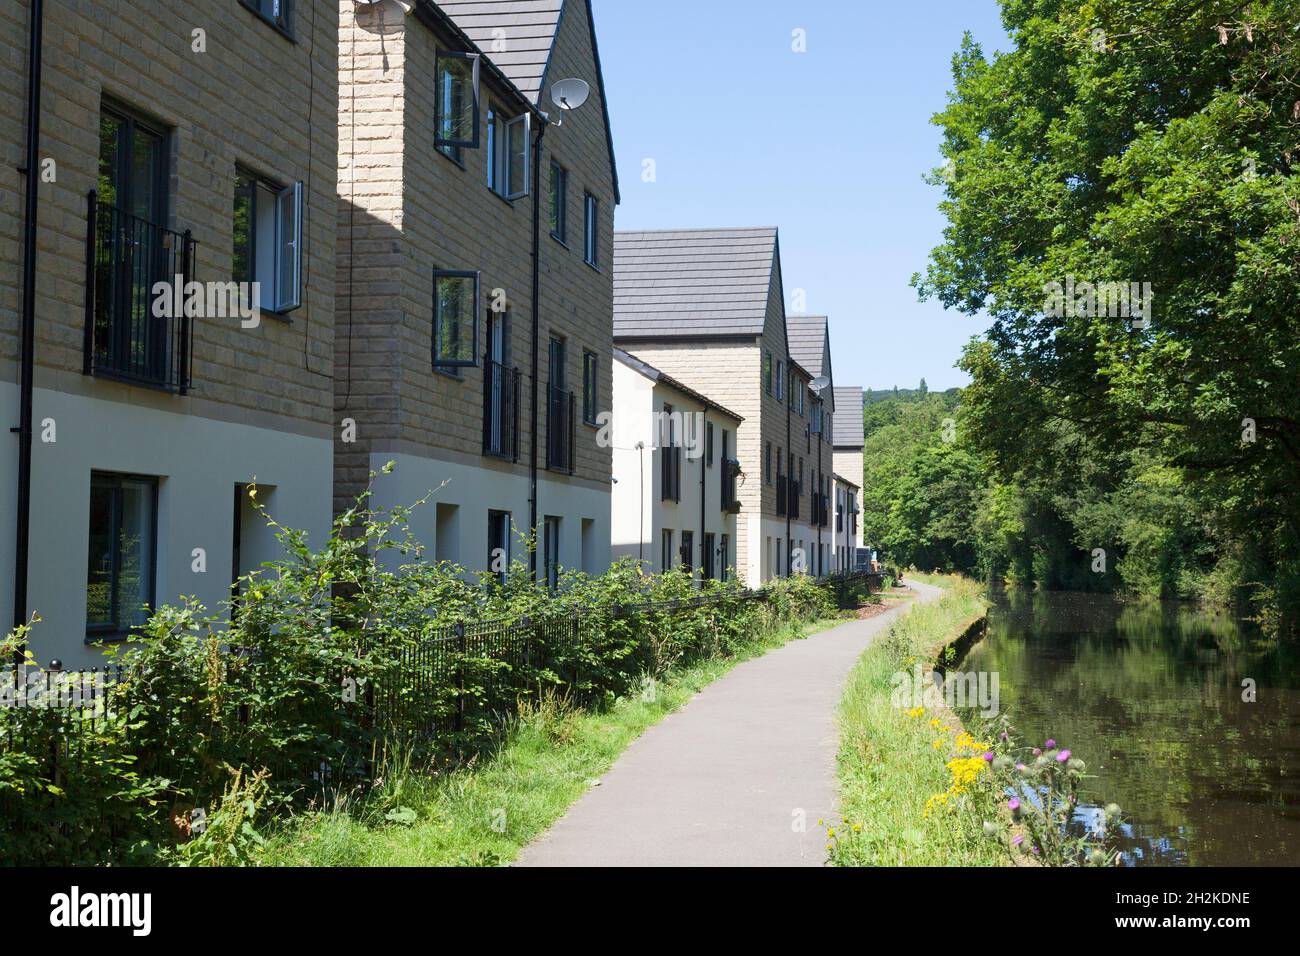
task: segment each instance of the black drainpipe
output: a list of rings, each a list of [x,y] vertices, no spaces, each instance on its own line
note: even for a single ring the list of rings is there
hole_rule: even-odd
[[[539,504],[538,498],[539,370],[540,331],[540,275],[541,167],[542,144],[546,129],[544,120],[537,135],[533,151],[531,187],[533,192],[532,279],[531,296],[531,365],[530,454],[529,469],[530,491],[530,527],[534,545],[530,551],[530,577],[536,581],[537,561]]]
[[[24,245],[21,316],[20,389],[20,422],[15,431],[19,438],[19,455],[15,549],[13,619],[15,629],[28,623],[27,614],[33,419],[36,254],[39,166],[39,133],[42,51],[43,0],[30,0],[29,76],[26,159],[22,169],[26,182],[23,241]],[[16,662],[22,662],[24,650],[20,647],[16,652]]]

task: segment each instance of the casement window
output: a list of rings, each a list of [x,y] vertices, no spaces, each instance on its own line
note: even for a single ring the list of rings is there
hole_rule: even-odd
[[[584,258],[586,263],[592,266],[598,266],[599,214],[599,200],[590,193],[584,193],[584,227],[585,231],[584,248]]]
[[[490,510],[488,516],[488,560],[487,567],[499,584],[505,585],[511,561],[511,527],[512,517],[510,512]]]
[[[661,468],[661,501],[681,502],[681,464],[682,456],[681,440],[677,433],[677,427],[672,405],[664,404],[660,426],[659,449]]]
[[[730,556],[730,536],[726,534],[722,534],[720,539],[719,550],[719,572],[718,580],[725,582],[728,578],[728,571],[731,565]]]
[[[784,389],[786,377],[785,372],[785,366],[783,361],[778,361],[776,367],[776,400],[781,403],[784,399]]]
[[[693,572],[694,567],[693,560],[693,532],[688,530],[681,531],[680,560],[680,564],[688,573]]]
[[[478,359],[478,320],[480,296],[480,272],[440,270],[434,272],[434,310],[432,362],[434,368],[444,370],[476,366]]]
[[[157,524],[157,480],[150,478],[92,472],[91,479],[88,539],[86,618],[87,640],[122,640],[146,623],[154,601],[154,588]]]
[[[673,529],[663,529],[661,532],[661,570],[665,572],[672,570],[673,566]]]
[[[807,391],[800,386],[798,389],[798,411],[801,416],[805,414],[805,398]]]
[[[439,51],[436,56],[435,73],[435,145],[440,148],[468,148],[475,149],[479,147],[480,107],[479,102],[480,59],[478,54],[449,51]]]
[[[302,241],[304,185],[301,181],[283,188],[237,166],[235,179],[233,213],[233,280],[238,283],[257,284],[258,300],[261,310],[282,313],[292,311],[300,306],[303,268]]]
[[[290,18],[292,7],[292,0],[239,0],[243,5],[257,14],[263,19],[286,33],[290,33]]]
[[[707,467],[712,467],[714,463],[714,423],[708,422],[705,429],[705,459]]]
[[[583,421],[589,424],[595,425],[597,416],[598,358],[593,352],[584,349],[583,360]]]
[[[705,533],[703,537],[702,568],[702,579],[711,580],[716,578],[716,570],[715,535],[711,533]]]
[[[765,392],[769,395],[773,395],[773,357],[771,352],[767,351],[764,355],[762,372],[763,376]]]
[[[490,109],[488,113],[487,130],[487,165],[488,185],[496,193],[505,199],[513,201],[527,196],[530,190],[531,113],[526,112],[512,118],[504,117],[498,110]]]
[[[558,590],[560,565],[560,536],[561,518],[556,516],[545,516],[544,520],[543,537],[544,575],[548,589],[553,592]]]
[[[765,444],[763,467],[763,479],[766,484],[772,484],[772,465],[773,449],[770,441]]]
[[[550,168],[549,226],[551,235],[560,242],[567,243],[567,199],[568,171],[553,161]]]

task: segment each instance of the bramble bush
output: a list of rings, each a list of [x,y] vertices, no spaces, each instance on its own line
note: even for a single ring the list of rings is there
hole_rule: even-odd
[[[477,581],[456,565],[430,561],[408,527],[412,508],[374,509],[369,490],[334,521],[328,540],[313,551],[304,532],[283,527],[262,511],[285,554],[238,581],[237,596],[216,614],[191,599],[154,611],[136,643],[111,651],[121,675],[98,703],[93,730],[78,710],[0,706],[0,864],[219,862],[248,851],[254,818],[328,795],[364,787],[392,745],[432,765],[461,759],[493,743],[512,714],[560,694],[582,705],[602,706],[683,663],[734,651],[757,633],[832,613],[828,590],[804,576],[773,582],[756,598],[735,581],[696,583],[682,570],[650,575],[632,561],[622,561],[600,576],[566,572],[554,594],[517,561],[503,578],[483,573]],[[26,629],[3,642],[8,654],[27,640]],[[194,821],[212,821],[198,833]]]

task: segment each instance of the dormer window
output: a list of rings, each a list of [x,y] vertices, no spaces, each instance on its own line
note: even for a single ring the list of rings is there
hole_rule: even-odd
[[[479,148],[479,81],[480,63],[478,54],[438,51],[435,70],[436,92],[435,144],[439,149]]]

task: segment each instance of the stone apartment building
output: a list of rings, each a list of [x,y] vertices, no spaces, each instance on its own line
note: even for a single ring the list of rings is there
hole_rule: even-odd
[[[833,477],[833,496],[832,535],[833,547],[831,571],[850,571],[857,567],[857,544],[860,508],[860,486],[836,472]]]
[[[808,520],[811,489],[798,487],[799,461],[803,459],[805,480],[810,477],[809,455],[810,411],[807,394],[813,376],[791,357],[781,272],[778,232],[773,228],[619,232],[615,238],[615,342],[642,360],[744,418],[737,433],[737,457],[741,471],[737,494],[741,507],[736,526],[736,568],[746,582],[753,587],[774,576],[788,574],[794,562],[814,572],[807,545],[816,541],[815,529]],[[796,559],[794,542],[802,542],[806,553]],[[818,473],[831,470],[819,458]]]
[[[612,421],[614,474],[612,534],[612,558],[634,558],[650,571],[664,571],[685,566],[699,579],[727,580],[736,570],[737,463],[735,453],[740,416],[621,349],[614,348],[614,403]]]
[[[791,422],[790,461],[788,473],[794,478],[797,488],[793,529],[795,546],[803,556],[803,570],[819,576],[833,571],[833,449],[830,432],[833,427],[835,409],[829,321],[826,316],[797,314],[787,316],[791,377],[788,406]]]
[[[836,417],[832,431],[834,472],[845,479],[846,483],[861,492],[864,480],[864,458],[863,391],[860,386],[834,388],[834,395],[840,414]],[[855,548],[864,546],[862,525],[859,519],[861,498],[859,493],[856,504],[858,511],[852,513],[851,533]]]
[[[619,195],[592,11],[586,0],[523,0],[352,4],[343,1],[339,38],[338,263],[335,406],[345,426],[336,443],[336,507],[345,507],[389,461],[396,469],[375,482],[375,503],[409,505],[428,496],[412,517],[412,528],[431,558],[456,562],[471,571],[500,570],[514,560],[531,561],[537,574],[553,579],[563,567],[600,573],[609,565],[612,450],[600,438],[600,420],[612,401],[613,214]],[[562,113],[553,103],[553,85],[564,79],[584,80],[591,93],[584,105]]]
[[[0,10],[0,415],[9,433],[0,444],[0,610],[5,628],[39,614],[30,645],[38,660],[74,667],[99,664],[103,644],[122,641],[144,620],[144,610],[192,594],[216,613],[238,575],[281,553],[242,491],[253,481],[275,518],[322,541],[330,526],[333,434],[338,12],[335,4],[273,0],[177,0],[164,10],[133,0],[45,0],[40,18],[33,0],[16,0]]]

